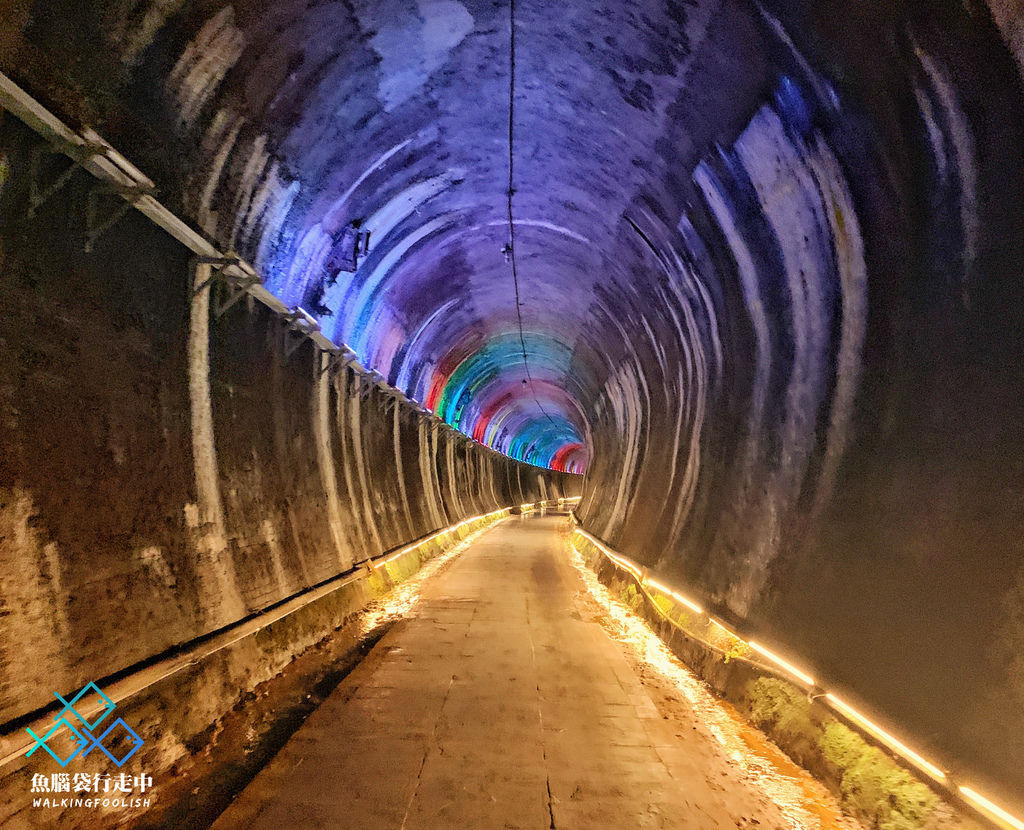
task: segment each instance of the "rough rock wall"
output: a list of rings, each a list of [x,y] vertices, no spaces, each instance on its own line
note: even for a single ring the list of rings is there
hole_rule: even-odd
[[[0,151],[4,172],[0,196],[0,685],[0,722],[52,703],[54,690],[66,693],[233,621],[352,568],[355,564],[468,517],[573,490],[573,478],[517,464],[398,402],[349,368],[327,367],[308,341],[286,355],[281,323],[265,306],[242,300],[217,317],[218,288],[194,292],[193,266],[180,246],[137,214],[129,214],[86,255],[81,244],[88,176],[81,173],[32,219],[26,212],[34,136],[8,116],[0,126]]]

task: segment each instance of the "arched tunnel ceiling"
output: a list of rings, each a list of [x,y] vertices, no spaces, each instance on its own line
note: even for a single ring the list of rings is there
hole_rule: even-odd
[[[151,33],[151,44],[134,43],[135,60],[158,68],[178,131],[196,146],[184,199],[208,231],[251,256],[275,294],[316,314],[328,336],[353,348],[362,361],[468,434],[524,461],[583,472],[593,451],[594,412],[601,399],[618,396],[608,377],[625,372],[630,390],[643,385],[636,333],[656,341],[666,327],[693,353],[677,396],[698,399],[720,366],[713,274],[696,274],[678,226],[695,191],[690,175],[723,125],[742,124],[780,81],[759,56],[772,47],[764,16],[753,6],[674,2],[574,7],[538,2],[505,3],[389,2],[188,5]],[[354,222],[369,236],[369,251],[354,274],[340,267]],[[822,84],[815,77],[792,82],[792,95],[818,107]],[[508,192],[510,150],[514,166],[512,210],[516,248],[509,250]],[[513,16],[515,29],[514,116],[510,127]],[[513,256],[518,270],[519,315],[512,269]]]
[[[214,171],[193,207],[223,235],[227,218],[237,245],[257,247],[257,264],[281,299],[317,313],[328,335],[351,346],[362,360],[463,431],[521,460],[578,471],[585,469],[590,449],[590,416],[607,377],[630,353],[629,334],[614,321],[630,314],[650,332],[661,323],[658,296],[636,276],[653,271],[623,218],[631,214],[647,224],[658,198],[677,221],[679,192],[664,195],[666,179],[679,178],[696,163],[693,124],[746,112],[768,81],[742,58],[757,27],[749,11],[724,14],[715,4],[664,3],[640,10],[627,4],[585,11],[536,2],[508,5],[444,2],[276,4],[270,12],[233,5],[183,23],[187,44],[168,75],[167,92],[178,102],[182,126],[201,141],[198,171]],[[715,53],[735,54],[730,73],[745,79],[742,89],[694,92],[694,62],[713,40]],[[339,248],[353,222],[370,234],[370,251],[354,273],[338,270]],[[514,164],[512,211],[516,249],[509,250],[509,154]],[[519,316],[511,258],[515,256],[519,280]],[[268,176],[270,149],[281,170]],[[516,37],[512,88],[512,18]]]
[[[283,301],[314,313],[326,334],[462,431],[523,461],[582,473],[610,428],[618,443],[634,443],[652,383],[666,389],[665,402],[690,428],[674,449],[698,439],[710,391],[734,360],[754,365],[750,431],[777,430],[783,451],[807,458],[816,435],[809,412],[831,406],[833,449],[840,450],[865,330],[866,290],[860,225],[844,166],[869,160],[872,148],[853,148],[859,108],[798,50],[777,13],[755,3],[669,0],[578,5],[526,0],[505,4],[435,0],[136,4],[127,15],[108,9],[96,14],[97,36],[115,46],[138,100],[150,100],[180,143],[185,208],[211,235],[248,255]],[[941,65],[907,26],[898,33],[912,61],[913,90],[951,191],[961,194],[968,256],[972,243],[969,149],[957,144],[962,116]],[[766,424],[772,351],[780,346],[795,353],[791,391],[805,406]],[[26,27],[30,37],[64,36],[68,18],[57,0]],[[706,251],[725,247],[738,267],[740,284],[729,286]],[[369,253],[355,261],[351,256],[353,228],[368,236]],[[784,203],[776,195],[788,187],[802,194]],[[776,333],[767,319],[777,312],[786,318]],[[836,383],[833,361],[846,372]]]

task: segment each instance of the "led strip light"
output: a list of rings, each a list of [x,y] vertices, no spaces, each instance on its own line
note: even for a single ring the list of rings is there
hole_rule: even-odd
[[[950,795],[957,797],[996,825],[1007,830],[1024,830],[1024,821],[1012,814],[971,787],[957,784],[939,765],[931,761],[867,717],[833,693],[823,690],[811,675],[758,642],[745,640],[691,599],[656,580],[647,578],[642,568],[624,556],[613,552],[599,540],[579,527],[579,520],[573,515],[576,533],[600,550],[602,554],[616,565],[634,576],[645,590],[649,587],[679,602],[696,613],[706,616],[708,622],[753,651],[814,692],[816,698],[823,698],[833,709],[894,753],[941,785]]]
[[[405,555],[429,543],[443,535],[453,533],[468,525],[478,521],[494,519],[510,513],[510,508],[504,508],[488,514],[484,514],[467,519],[455,525],[446,528],[401,549],[378,562],[374,563],[372,567],[376,570]]]

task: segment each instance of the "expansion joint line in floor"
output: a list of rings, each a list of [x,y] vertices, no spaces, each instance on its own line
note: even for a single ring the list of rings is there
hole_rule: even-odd
[[[420,787],[425,766],[431,752],[437,745],[437,731],[448,699],[457,676],[453,674],[450,679],[433,725],[431,733],[426,745],[417,774],[416,784],[409,798],[400,828],[400,830],[405,830],[412,807]],[[473,619],[477,615],[475,607],[464,636],[468,638]]]
[[[544,730],[543,708],[541,699],[540,676],[537,666],[535,646],[533,638],[532,621],[530,614],[529,600],[527,596],[526,605],[527,631],[529,635],[531,654],[531,659],[534,671],[535,687],[537,694],[537,707],[540,732],[542,757],[544,762],[546,783],[547,807],[550,821],[548,830],[557,830],[553,807],[553,799]]]

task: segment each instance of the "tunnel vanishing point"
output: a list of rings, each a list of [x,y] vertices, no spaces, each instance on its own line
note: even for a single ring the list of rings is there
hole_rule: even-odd
[[[572,505],[579,531],[660,584],[679,590],[739,636],[768,643],[815,675],[808,694],[836,689],[938,764],[952,787],[968,782],[1017,817],[1024,811],[1024,7],[1018,0],[494,0],[0,0],[0,722],[0,825],[98,827],[100,812],[32,810],[32,774],[145,768],[160,788],[230,731],[224,720],[305,687],[293,674],[350,617],[396,582],[375,564],[412,549],[448,549],[527,504]],[[95,753],[64,765],[23,741],[89,681],[107,691],[142,744],[122,768]],[[563,539],[571,524],[508,519],[508,551],[542,527]],[[508,590],[528,590],[514,558],[482,553],[464,566],[508,568]],[[586,650],[568,635],[552,649]]]

